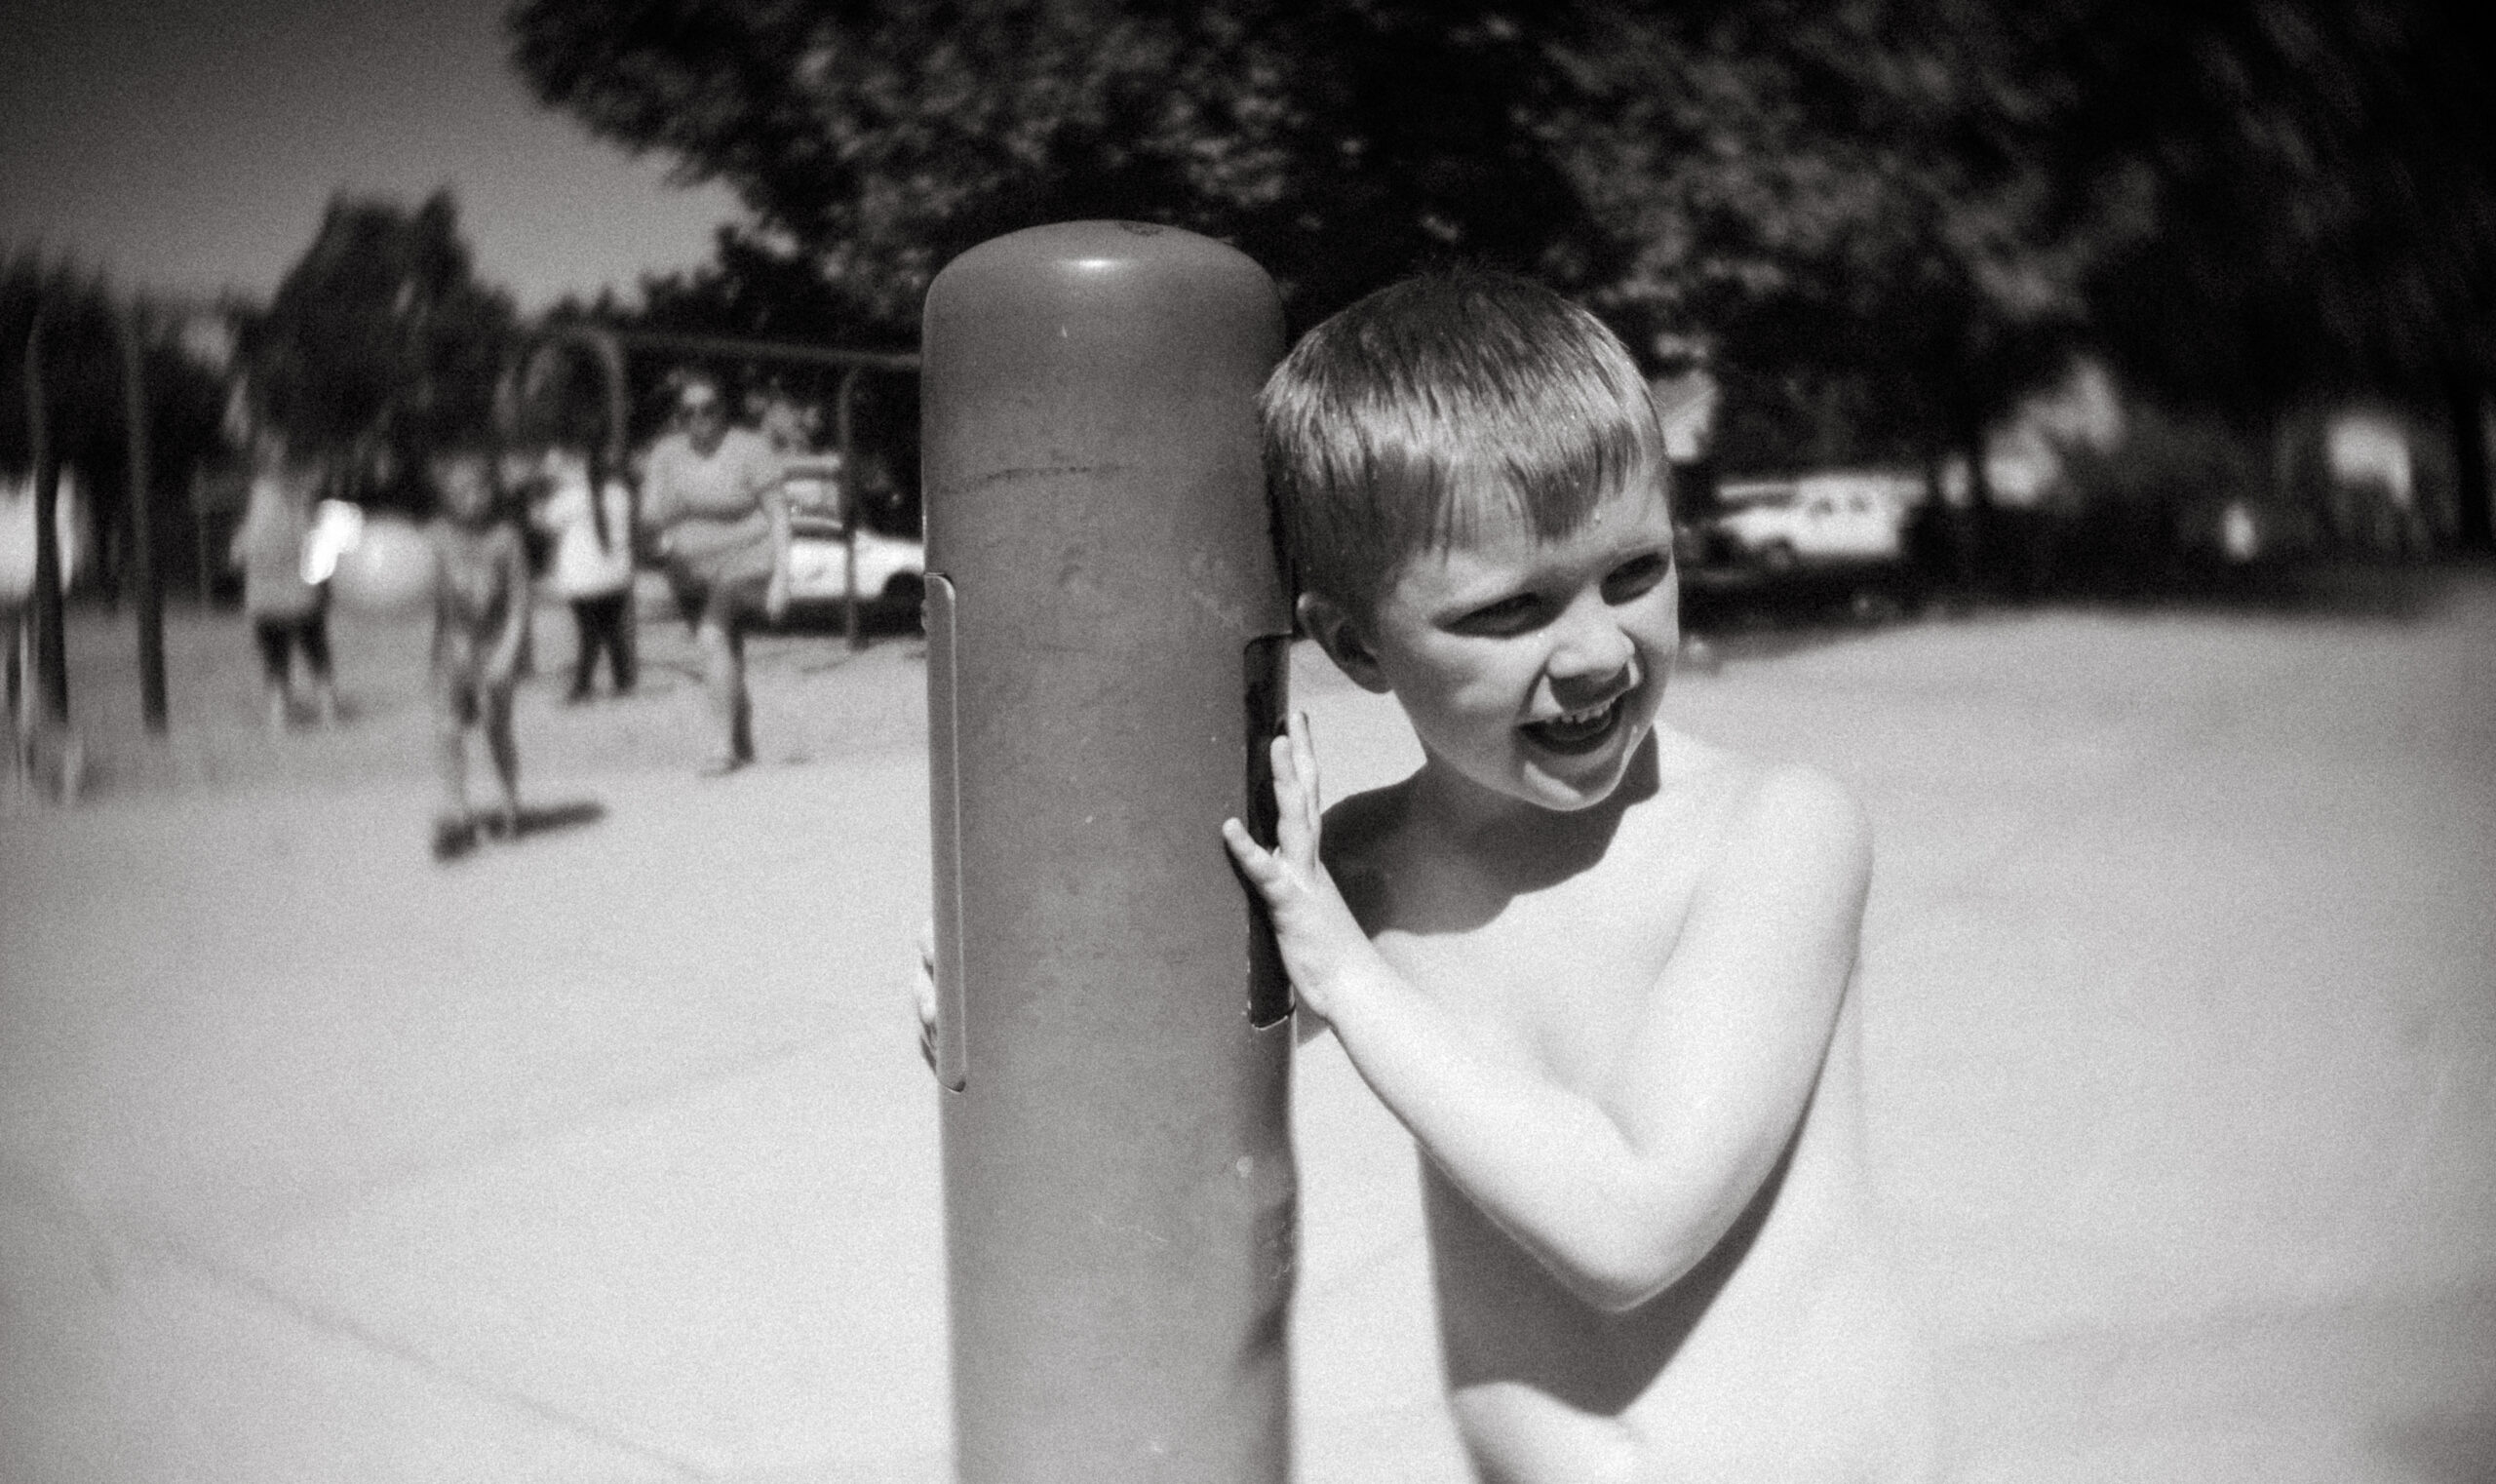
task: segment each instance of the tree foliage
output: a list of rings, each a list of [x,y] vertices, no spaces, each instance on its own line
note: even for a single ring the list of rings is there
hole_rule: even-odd
[[[2140,383],[2247,417],[2314,389],[2485,379],[2496,275],[2488,52],[2454,9],[2429,0],[2228,0],[2177,10],[2130,0],[1577,0],[1535,6],[1404,0],[524,0],[509,18],[517,63],[540,97],[608,137],[732,187],[751,212],[691,301],[757,318],[757,290],[866,333],[906,339],[932,273],[974,242],[1037,221],[1106,215],[1172,222],[1234,242],[1273,272],[1298,324],[1433,258],[1469,258],[1522,269],[1596,304],[1644,355],[1669,345],[1712,350],[1749,460],[1924,456],[1963,448],[2083,347],[2113,355]]]
[[[491,428],[495,385],[515,321],[508,295],[477,281],[470,251],[458,234],[455,204],[448,191],[434,193],[411,211],[392,201],[340,196],[332,201],[305,255],[288,272],[265,310],[244,317],[240,341],[252,412],[298,448],[335,462],[351,484],[374,491],[400,485],[428,449],[447,441],[483,435]]]
[[[2090,284],[2098,330],[2138,380],[2175,398],[2256,418],[2316,391],[2415,389],[2459,367],[2483,377],[2496,364],[2496,59],[2478,27],[2465,25],[2464,9],[2407,0],[2272,0],[2156,14],[2099,2],[2069,59],[2075,99],[2065,131],[2065,172],[2081,180],[2131,179],[2144,194],[2156,226],[2103,265]]]
[[[1169,222],[1233,241],[1271,270],[1298,317],[1319,314],[1431,254],[1459,254],[1526,268],[1578,288],[1601,279],[1601,244],[1564,172],[1528,127],[1569,86],[1550,42],[1582,22],[1578,6],[1544,7],[1530,24],[1500,5],[1232,1],[1202,5],[1079,0],[1003,0],[976,6],[917,0],[810,7],[768,0],[526,0],[510,17],[518,65],[541,98],[631,148],[666,153],[686,176],[727,182],[754,215],[749,236],[800,251],[872,324],[910,334],[926,283],[953,254],[993,235],[1050,220],[1099,215]]]
[[[749,323],[765,297],[867,334],[909,335],[927,281],[954,254],[994,234],[1041,221],[1102,215],[1172,222],[1231,241],[1269,268],[1301,324],[1434,258],[1509,265],[1587,297],[1644,350],[1660,331],[1718,344],[1738,385],[1892,430],[1900,449],[1933,443],[1993,413],[2039,373],[2069,290],[2028,159],[2001,146],[2022,39],[1975,0],[1675,6],[1606,0],[1528,7],[1349,0],[1227,0],[1192,6],[1091,0],[1025,0],[974,7],[902,0],[816,8],[755,0],[527,0],[511,17],[517,62],[542,98],[628,146],[669,154],[686,176],[727,181],[752,211],[695,297]]]
[[[131,315],[139,343],[151,457],[150,514],[160,571],[191,571],[192,564],[176,560],[192,536],[187,491],[191,471],[224,452],[219,424],[225,395],[217,371],[185,347],[178,334],[182,316],[144,303],[118,302],[104,278],[70,261],[20,251],[0,262],[0,475],[21,480],[31,472],[32,450],[25,381],[27,336],[38,303],[43,306],[42,368],[51,456],[59,467],[78,471],[96,551],[119,555],[129,520],[126,365],[116,319]],[[114,583],[119,574],[107,568],[102,579]]]

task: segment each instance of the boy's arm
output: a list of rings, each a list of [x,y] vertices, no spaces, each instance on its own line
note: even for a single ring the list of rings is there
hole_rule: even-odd
[[[1274,771],[1285,821],[1275,853],[1259,851],[1234,825],[1225,827],[1235,857],[1268,902],[1302,1000],[1329,1021],[1358,1071],[1448,1178],[1576,1295],[1607,1310],[1632,1308],[1678,1279],[1713,1247],[1753,1197],[1790,1140],[1813,1089],[1852,965],[1869,864],[1867,833],[1851,800],[1819,776],[1790,769],[1763,781],[1697,892],[1677,944],[1607,1082],[1585,1092],[1559,1086],[1537,1065],[1448,1014],[1390,966],[1360,931],[1316,856],[1313,762],[1301,722],[1277,747]]]
[[[664,532],[677,519],[679,512],[672,472],[672,461],[663,448],[653,451],[643,481],[639,527],[649,537],[651,549],[664,551]]]

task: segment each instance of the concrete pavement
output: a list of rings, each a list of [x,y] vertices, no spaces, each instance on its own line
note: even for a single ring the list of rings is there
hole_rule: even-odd
[[[430,794],[404,634],[340,635],[355,729],[270,744],[235,730],[251,698],[225,657],[245,642],[203,618],[176,638],[175,747],[100,739],[106,780],[86,806],[0,813],[0,1479],[72,1481],[937,1481],[947,1473],[936,1111],[899,989],[926,890],[919,673],[907,641],[848,660],[832,641],[768,641],[757,661],[764,766],[722,782],[690,778],[686,693],[566,713],[534,686],[521,722],[533,798],[604,814],[443,870],[421,853]],[[1667,711],[1704,736],[1830,766],[1867,800],[1881,843],[1864,967],[1875,1132],[1886,1196],[1943,1346],[1963,1479],[2468,1480],[2496,1472],[2496,580],[2470,573],[2289,611],[2046,611],[1734,646],[1724,672],[1679,680]],[[1410,1148],[1325,1041],[1295,1069],[1306,1239],[1295,1367],[1305,1481],[1447,1480],[1462,1476],[1436,1387]],[[1301,656],[1295,674],[1334,792],[1395,777],[1415,756],[1389,710]],[[114,729],[116,637],[80,633],[93,725]]]

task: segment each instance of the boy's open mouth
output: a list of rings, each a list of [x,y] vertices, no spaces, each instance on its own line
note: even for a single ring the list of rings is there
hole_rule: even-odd
[[[1561,754],[1581,754],[1597,750],[1607,741],[1619,721],[1629,692],[1624,691],[1604,704],[1569,713],[1544,721],[1526,724],[1520,729],[1540,747]]]

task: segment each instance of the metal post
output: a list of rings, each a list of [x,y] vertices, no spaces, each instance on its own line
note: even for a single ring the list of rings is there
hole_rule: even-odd
[[[36,683],[45,717],[55,724],[66,725],[69,716],[61,566],[58,539],[58,462],[51,445],[46,389],[42,372],[42,352],[47,305],[39,299],[30,320],[26,345],[24,377],[35,491],[34,587],[28,610],[34,625]]]
[[[1287,1133],[1288,995],[1260,914],[1221,849],[1218,824],[1233,814],[1271,830],[1265,745],[1279,724],[1290,615],[1270,538],[1252,397],[1282,349],[1280,310],[1267,275],[1238,252],[1182,230],[1092,221],[1037,228],[991,241],[956,258],[931,285],[924,321],[930,729],[943,1119],[956,1466],[962,1484],[1052,1480],[1280,1484],[1290,1454],[1285,1315],[1295,1253],[1296,1179]]]
[[[152,535],[152,468],[144,380],[143,346],[134,306],[115,315],[124,365],[133,581],[137,593],[137,643],[144,723],[148,731],[163,735],[168,729],[168,707],[161,593]]]
[[[838,388],[836,409],[836,442],[840,463],[840,489],[845,568],[843,609],[843,629],[850,650],[864,650],[867,641],[862,628],[858,585],[857,533],[859,515],[859,470],[856,462],[853,430],[853,400],[861,368],[851,367],[843,371]]]

